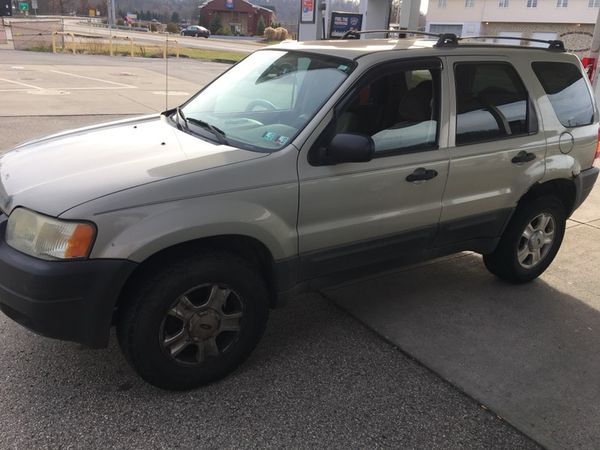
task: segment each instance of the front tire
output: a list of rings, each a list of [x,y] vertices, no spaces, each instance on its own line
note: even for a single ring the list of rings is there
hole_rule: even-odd
[[[565,232],[566,214],[564,205],[557,197],[547,196],[528,201],[520,205],[508,225],[495,251],[482,257],[487,269],[492,273],[500,278],[513,283],[523,283],[533,280],[543,273],[551,263],[559,250]]]
[[[118,340],[124,354],[137,373],[146,381],[158,387],[171,390],[187,390],[218,380],[235,370],[249,355],[260,339],[265,329],[269,310],[269,295],[262,277],[240,257],[222,253],[210,253],[202,256],[167,262],[164,269],[151,274],[135,288],[124,306],[117,325]]]

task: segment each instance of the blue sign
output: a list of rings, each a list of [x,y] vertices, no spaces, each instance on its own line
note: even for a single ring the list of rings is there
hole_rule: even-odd
[[[332,12],[331,14],[329,38],[334,39],[340,39],[349,31],[360,31],[362,27],[362,23],[363,15],[358,13],[336,12]]]

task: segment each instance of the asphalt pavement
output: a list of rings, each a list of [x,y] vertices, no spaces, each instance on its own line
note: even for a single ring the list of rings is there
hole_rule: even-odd
[[[120,354],[113,337],[107,350],[89,350],[74,344],[39,337],[0,315],[0,448],[218,448],[500,448],[538,448],[536,429],[524,427],[498,398],[510,395],[526,417],[548,414],[535,389],[527,398],[527,388],[513,389],[510,384],[515,378],[493,373],[509,360],[513,369],[527,365],[535,344],[510,356],[510,349],[518,346],[539,315],[547,316],[543,326],[557,326],[562,314],[574,310],[563,328],[596,326],[585,321],[597,305],[582,293],[595,290],[594,269],[598,264],[578,248],[577,226],[593,227],[595,214],[584,211],[567,235],[570,242],[556,272],[520,291],[508,289],[480,268],[476,256],[468,254],[432,262],[351,285],[298,297],[283,308],[272,312],[266,335],[247,363],[225,380],[188,393],[170,393],[148,386],[134,374]],[[156,61],[139,59],[37,54],[0,50],[0,77],[5,83],[0,95],[0,153],[21,141],[63,129],[164,109],[164,76]],[[194,61],[171,61],[169,84],[175,92],[191,92],[228,66]],[[516,323],[521,333],[498,350],[505,358],[488,357],[494,348],[484,343],[512,336],[514,316],[531,296],[536,299]],[[553,386],[565,386],[597,378],[594,372],[575,378],[569,370],[556,372]],[[555,402],[555,416],[578,417],[561,402]],[[593,358],[595,335],[587,337],[584,358]],[[548,313],[548,304],[539,298],[560,301],[555,313]],[[579,350],[572,345],[556,354],[561,358]],[[559,426],[554,434],[582,431]],[[587,385],[591,401],[596,398],[592,380]],[[552,296],[545,283],[565,294]],[[549,447],[562,448],[553,441],[543,441]],[[527,432],[530,438],[509,424],[507,420]],[[504,326],[493,328],[500,315]],[[579,440],[582,448],[594,441]],[[537,361],[544,361],[541,347]],[[513,415],[504,420],[504,410]],[[588,309],[579,306],[586,300]]]

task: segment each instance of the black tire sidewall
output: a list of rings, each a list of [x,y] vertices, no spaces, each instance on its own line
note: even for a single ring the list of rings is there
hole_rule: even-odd
[[[552,262],[560,248],[564,236],[566,221],[565,207],[557,197],[546,196],[521,204],[515,213],[503,235],[496,251],[491,255],[484,257],[486,264],[491,271],[502,278],[515,282],[525,282],[533,280],[543,273]],[[543,259],[534,267],[527,269],[519,263],[517,254],[519,241],[525,228],[534,218],[543,213],[552,215],[555,225],[555,237],[550,249]]]
[[[179,390],[193,388],[220,379],[232,371],[247,358],[262,336],[268,315],[268,294],[263,281],[256,273],[241,260],[235,257],[220,255],[209,255],[175,264],[166,271],[158,274],[133,300],[132,312],[122,325],[126,330],[122,334],[126,336],[124,344],[130,360],[137,372],[148,382],[162,388]],[[180,296],[190,289],[204,283],[223,284],[232,288],[244,301],[244,314],[238,339],[228,351],[216,358],[209,358],[200,366],[183,365],[175,361],[164,352],[160,344],[160,329],[168,310]]]

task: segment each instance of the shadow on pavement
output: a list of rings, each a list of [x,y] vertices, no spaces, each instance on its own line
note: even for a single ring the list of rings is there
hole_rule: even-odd
[[[600,241],[600,231],[583,226],[568,233],[560,255],[543,278],[528,284],[515,286],[500,281],[487,272],[479,255],[469,254],[327,290],[324,294],[377,332],[441,376],[496,412],[533,439],[550,448],[595,448],[600,440],[600,317],[597,278],[589,275],[596,269],[600,253],[600,244],[594,243],[579,251],[582,233],[593,236],[595,241]],[[578,287],[574,282],[578,277],[587,280],[588,286]],[[576,258],[577,251],[587,252],[587,258]]]

